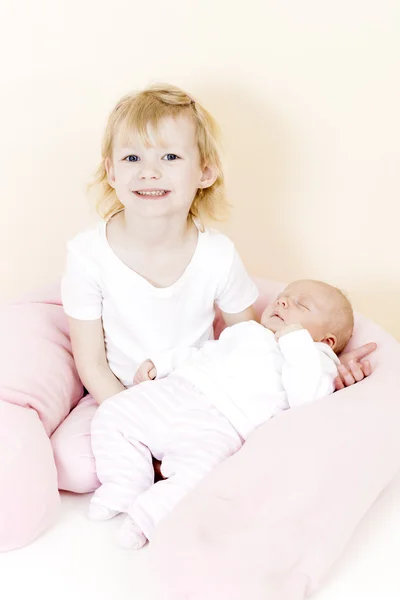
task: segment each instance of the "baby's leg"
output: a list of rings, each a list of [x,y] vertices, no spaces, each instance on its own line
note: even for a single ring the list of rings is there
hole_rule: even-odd
[[[52,445],[54,457],[57,469],[58,483],[58,489],[80,493],[92,492],[98,488],[100,483],[96,474],[96,467],[91,444],[91,427],[93,418],[99,406],[91,395],[86,395],[65,419],[53,434],[50,440]],[[153,461],[156,479],[160,479],[159,462]]]
[[[109,518],[120,512],[126,512],[135,498],[153,484],[154,478],[151,449],[157,445],[156,441],[161,429],[157,407],[163,403],[162,392],[157,394],[157,389],[163,386],[161,381],[159,382],[145,382],[121,393],[106,401],[97,410],[92,423],[92,447],[96,462],[97,474],[101,484],[92,497],[89,515],[98,520]]]
[[[133,502],[128,511],[129,516],[150,540],[154,528],[163,517],[174,508],[174,507],[191,488],[219,463],[239,450],[243,442],[228,420],[199,392],[182,379],[174,378],[177,395],[187,395],[181,405],[181,409],[176,416],[176,421],[170,431],[165,450],[165,456],[162,463],[162,472],[168,479],[158,482],[139,495]]]

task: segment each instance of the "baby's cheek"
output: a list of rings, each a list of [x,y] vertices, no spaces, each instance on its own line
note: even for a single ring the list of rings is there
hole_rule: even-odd
[[[297,309],[296,309],[292,311],[291,310],[290,317],[291,324],[300,323],[303,321],[305,316],[303,312]]]

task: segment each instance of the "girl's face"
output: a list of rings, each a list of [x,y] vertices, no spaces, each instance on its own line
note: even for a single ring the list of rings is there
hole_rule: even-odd
[[[109,184],[114,188],[118,198],[127,211],[132,211],[145,217],[179,216],[186,219],[198,188],[206,188],[213,184],[217,176],[215,167],[209,166],[202,168],[196,138],[195,124],[187,117],[181,116],[176,118],[168,117],[160,121],[157,132],[149,125],[148,132],[150,146],[146,145],[137,132],[133,132],[128,142],[120,143],[118,139],[115,141],[111,160],[107,158],[105,163]]]

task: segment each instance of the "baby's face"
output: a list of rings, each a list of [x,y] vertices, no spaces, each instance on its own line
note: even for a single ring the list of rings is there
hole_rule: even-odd
[[[279,294],[275,301],[267,306],[261,317],[261,324],[275,333],[279,330],[289,325],[299,324],[308,331],[315,341],[324,341],[329,332],[332,317],[337,310],[338,299],[329,287],[317,281],[301,280],[288,285],[283,292]]]

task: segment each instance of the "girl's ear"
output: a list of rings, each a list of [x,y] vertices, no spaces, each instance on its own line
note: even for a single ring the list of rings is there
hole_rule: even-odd
[[[214,184],[216,180],[218,175],[216,167],[212,165],[208,165],[203,168],[199,186],[199,188],[204,189],[210,187]]]
[[[114,168],[111,160],[107,157],[105,160],[105,168],[107,176],[107,180],[109,184],[112,188],[115,188],[115,177]]]

